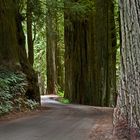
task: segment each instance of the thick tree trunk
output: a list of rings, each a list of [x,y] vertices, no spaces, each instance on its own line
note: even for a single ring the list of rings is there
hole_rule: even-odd
[[[2,65],[3,64],[8,66],[8,65],[12,66],[19,63],[18,54],[18,47],[16,33],[16,29],[15,14],[16,16],[15,6],[13,0],[1,0],[0,3],[0,65]]]
[[[115,128],[115,132],[119,139],[138,140],[140,139],[140,42],[140,29],[139,31],[140,25],[140,20],[139,16],[140,12],[140,7],[139,9],[140,1],[138,0],[125,0],[127,1],[120,0],[120,9],[122,38],[121,57],[121,87],[120,92],[118,97],[117,106],[114,113],[115,119],[114,117]]]
[[[95,94],[94,99],[96,100],[93,102],[99,102],[96,104],[100,105],[105,106],[113,105],[114,103],[116,91],[116,42],[115,27],[114,12],[114,8],[113,1],[111,0],[96,0],[95,3],[96,10],[95,17],[94,32],[95,30],[94,37],[94,45],[92,45],[93,51],[94,55],[91,53],[91,60],[94,60],[94,66],[91,62],[91,68],[94,75],[90,76],[92,77],[91,82],[95,81],[93,82],[94,86]]]
[[[79,15],[72,13],[67,10],[65,13],[65,71],[65,97],[69,99],[75,103],[87,104],[99,106],[108,106],[114,102],[114,97],[113,92],[115,95],[116,83],[115,78],[116,50],[115,46],[116,46],[115,30],[114,17],[114,11],[113,2],[109,0],[108,1],[104,0],[97,0],[95,3],[95,11],[91,11],[88,16],[83,17],[79,17]]]
[[[87,78],[88,72],[87,68],[88,70],[87,49],[87,30],[86,32],[87,25],[87,21],[83,19],[79,20],[72,20],[71,21],[72,17],[67,11],[67,16],[65,13],[65,98],[71,99],[70,100],[71,102],[85,104],[89,104],[89,101],[91,97],[89,94],[88,87],[88,80]],[[71,23],[69,26],[66,21],[70,21]]]
[[[34,60],[34,49],[33,45],[32,30],[32,4],[31,0],[27,0],[27,35],[28,49],[28,59],[31,65],[33,66]]]

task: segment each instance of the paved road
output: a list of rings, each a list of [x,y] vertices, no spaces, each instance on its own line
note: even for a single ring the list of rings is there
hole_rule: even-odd
[[[56,101],[53,101],[45,97],[46,98],[42,98],[42,104],[50,107],[52,108],[47,111],[46,111],[34,116],[26,117],[6,122],[1,122],[0,125],[0,140],[88,140],[90,131],[98,118],[101,114],[101,111],[100,113],[96,112],[96,109],[92,107],[76,105],[63,105]]]

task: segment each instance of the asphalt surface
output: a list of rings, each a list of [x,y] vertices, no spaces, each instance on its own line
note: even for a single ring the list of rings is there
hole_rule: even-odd
[[[42,97],[42,104],[45,106],[51,107],[52,108],[48,110],[36,115],[25,117],[18,119],[13,120],[6,122],[0,122],[0,140],[87,140],[89,139],[89,135],[92,128],[101,114],[101,112],[99,113],[94,107],[77,105],[64,105],[47,97]]]

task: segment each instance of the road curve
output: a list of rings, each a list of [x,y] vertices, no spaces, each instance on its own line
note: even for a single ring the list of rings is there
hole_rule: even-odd
[[[42,99],[42,103],[43,105],[51,107],[49,110],[33,116],[20,118],[20,119],[13,120],[6,122],[0,122],[0,140],[87,140],[89,139],[89,135],[92,128],[96,122],[102,115],[102,112],[98,111],[98,109],[94,108],[95,107],[76,105],[63,105],[56,101],[53,101],[47,97],[43,98]]]

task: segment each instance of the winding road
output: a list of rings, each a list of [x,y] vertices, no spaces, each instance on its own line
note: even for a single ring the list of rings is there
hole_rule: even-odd
[[[89,140],[90,134],[92,129],[98,120],[102,117],[103,113],[97,109],[93,107],[89,106],[77,105],[65,105],[51,99],[47,96],[43,96],[42,99],[42,105],[50,107],[50,109],[32,116],[24,117],[6,122],[0,122],[0,140]]]

